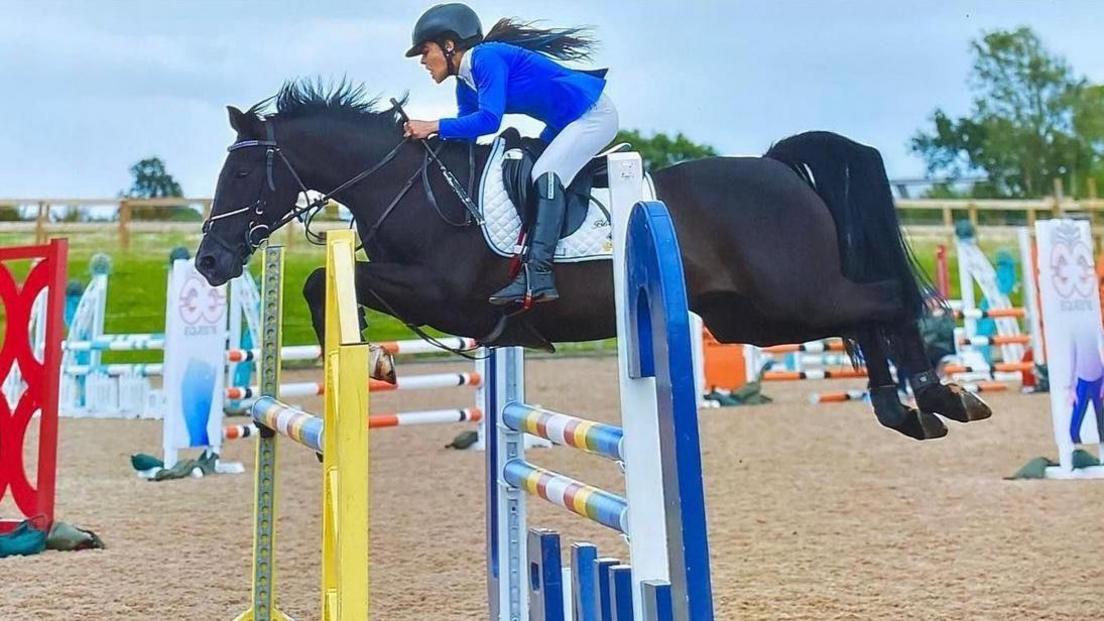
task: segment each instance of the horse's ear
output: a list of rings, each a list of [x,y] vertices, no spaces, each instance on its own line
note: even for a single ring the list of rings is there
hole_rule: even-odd
[[[244,112],[233,106],[227,106],[230,126],[241,135],[251,135],[255,124],[255,118],[251,115]]]

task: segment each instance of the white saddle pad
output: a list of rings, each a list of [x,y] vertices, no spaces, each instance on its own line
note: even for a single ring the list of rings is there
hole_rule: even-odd
[[[500,136],[492,143],[491,154],[482,175],[478,192],[478,204],[485,221],[482,230],[485,238],[492,251],[504,257],[512,257],[521,250],[518,241],[521,225],[521,219],[504,187],[502,166],[506,151],[504,140]],[[606,214],[599,204],[609,209],[609,189],[596,187],[592,192],[590,206],[585,220],[577,230],[558,243],[554,259],[558,263],[610,259],[612,255],[611,226]],[[655,194],[650,176],[645,176],[643,190],[644,200],[654,200]]]

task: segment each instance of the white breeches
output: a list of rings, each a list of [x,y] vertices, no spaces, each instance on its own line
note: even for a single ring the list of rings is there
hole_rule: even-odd
[[[542,174],[550,171],[556,174],[565,188],[569,185],[577,174],[587,163],[613,140],[619,128],[618,113],[611,99],[603,92],[594,105],[579,118],[569,124],[554,138],[534,164],[531,173],[531,179],[535,180]]]

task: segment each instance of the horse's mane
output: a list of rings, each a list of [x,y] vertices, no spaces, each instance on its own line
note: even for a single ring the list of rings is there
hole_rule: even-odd
[[[322,116],[332,118],[354,118],[361,122],[376,122],[394,125],[396,121],[393,107],[379,109],[380,96],[368,96],[365,84],[351,82],[343,78],[338,82],[326,84],[320,79],[301,78],[286,81],[275,95],[253,105],[245,112],[258,118],[273,117],[284,119],[302,118],[308,116]],[[405,105],[409,95],[404,94],[399,102]]]

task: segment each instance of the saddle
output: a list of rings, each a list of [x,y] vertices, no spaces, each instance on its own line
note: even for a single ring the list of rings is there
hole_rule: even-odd
[[[512,257],[511,268],[516,269],[529,248],[517,246],[519,242],[529,243],[531,237],[527,233],[534,219],[537,201],[531,190],[531,174],[534,164],[547,145],[539,139],[523,138],[515,128],[508,128],[497,137],[481,178],[479,194],[480,209],[486,220],[481,229],[492,252],[504,257]],[[566,203],[565,223],[560,235],[561,239],[556,257],[556,262],[573,262],[610,259],[612,251],[610,237],[611,215],[603,201],[610,195],[606,155],[630,149],[629,143],[620,143],[591,158],[565,191]],[[490,333],[478,340],[485,345],[519,345],[553,351],[554,347],[529,321],[524,313],[512,312],[502,314]],[[646,176],[643,192],[646,197],[654,197],[654,190]]]
[[[522,137],[516,128],[509,128],[500,134],[506,150],[502,162],[503,183],[507,194],[514,206],[522,223],[522,231],[528,231],[535,214],[536,198],[532,194],[531,172],[534,164],[548,145],[538,138]],[[608,175],[606,157],[609,153],[625,150],[631,146],[627,143],[621,143],[591,159],[577,175],[565,192],[567,206],[561,238],[571,235],[585,222],[592,198],[591,194],[593,188],[608,188]],[[603,206],[599,205],[609,221],[610,214]]]

